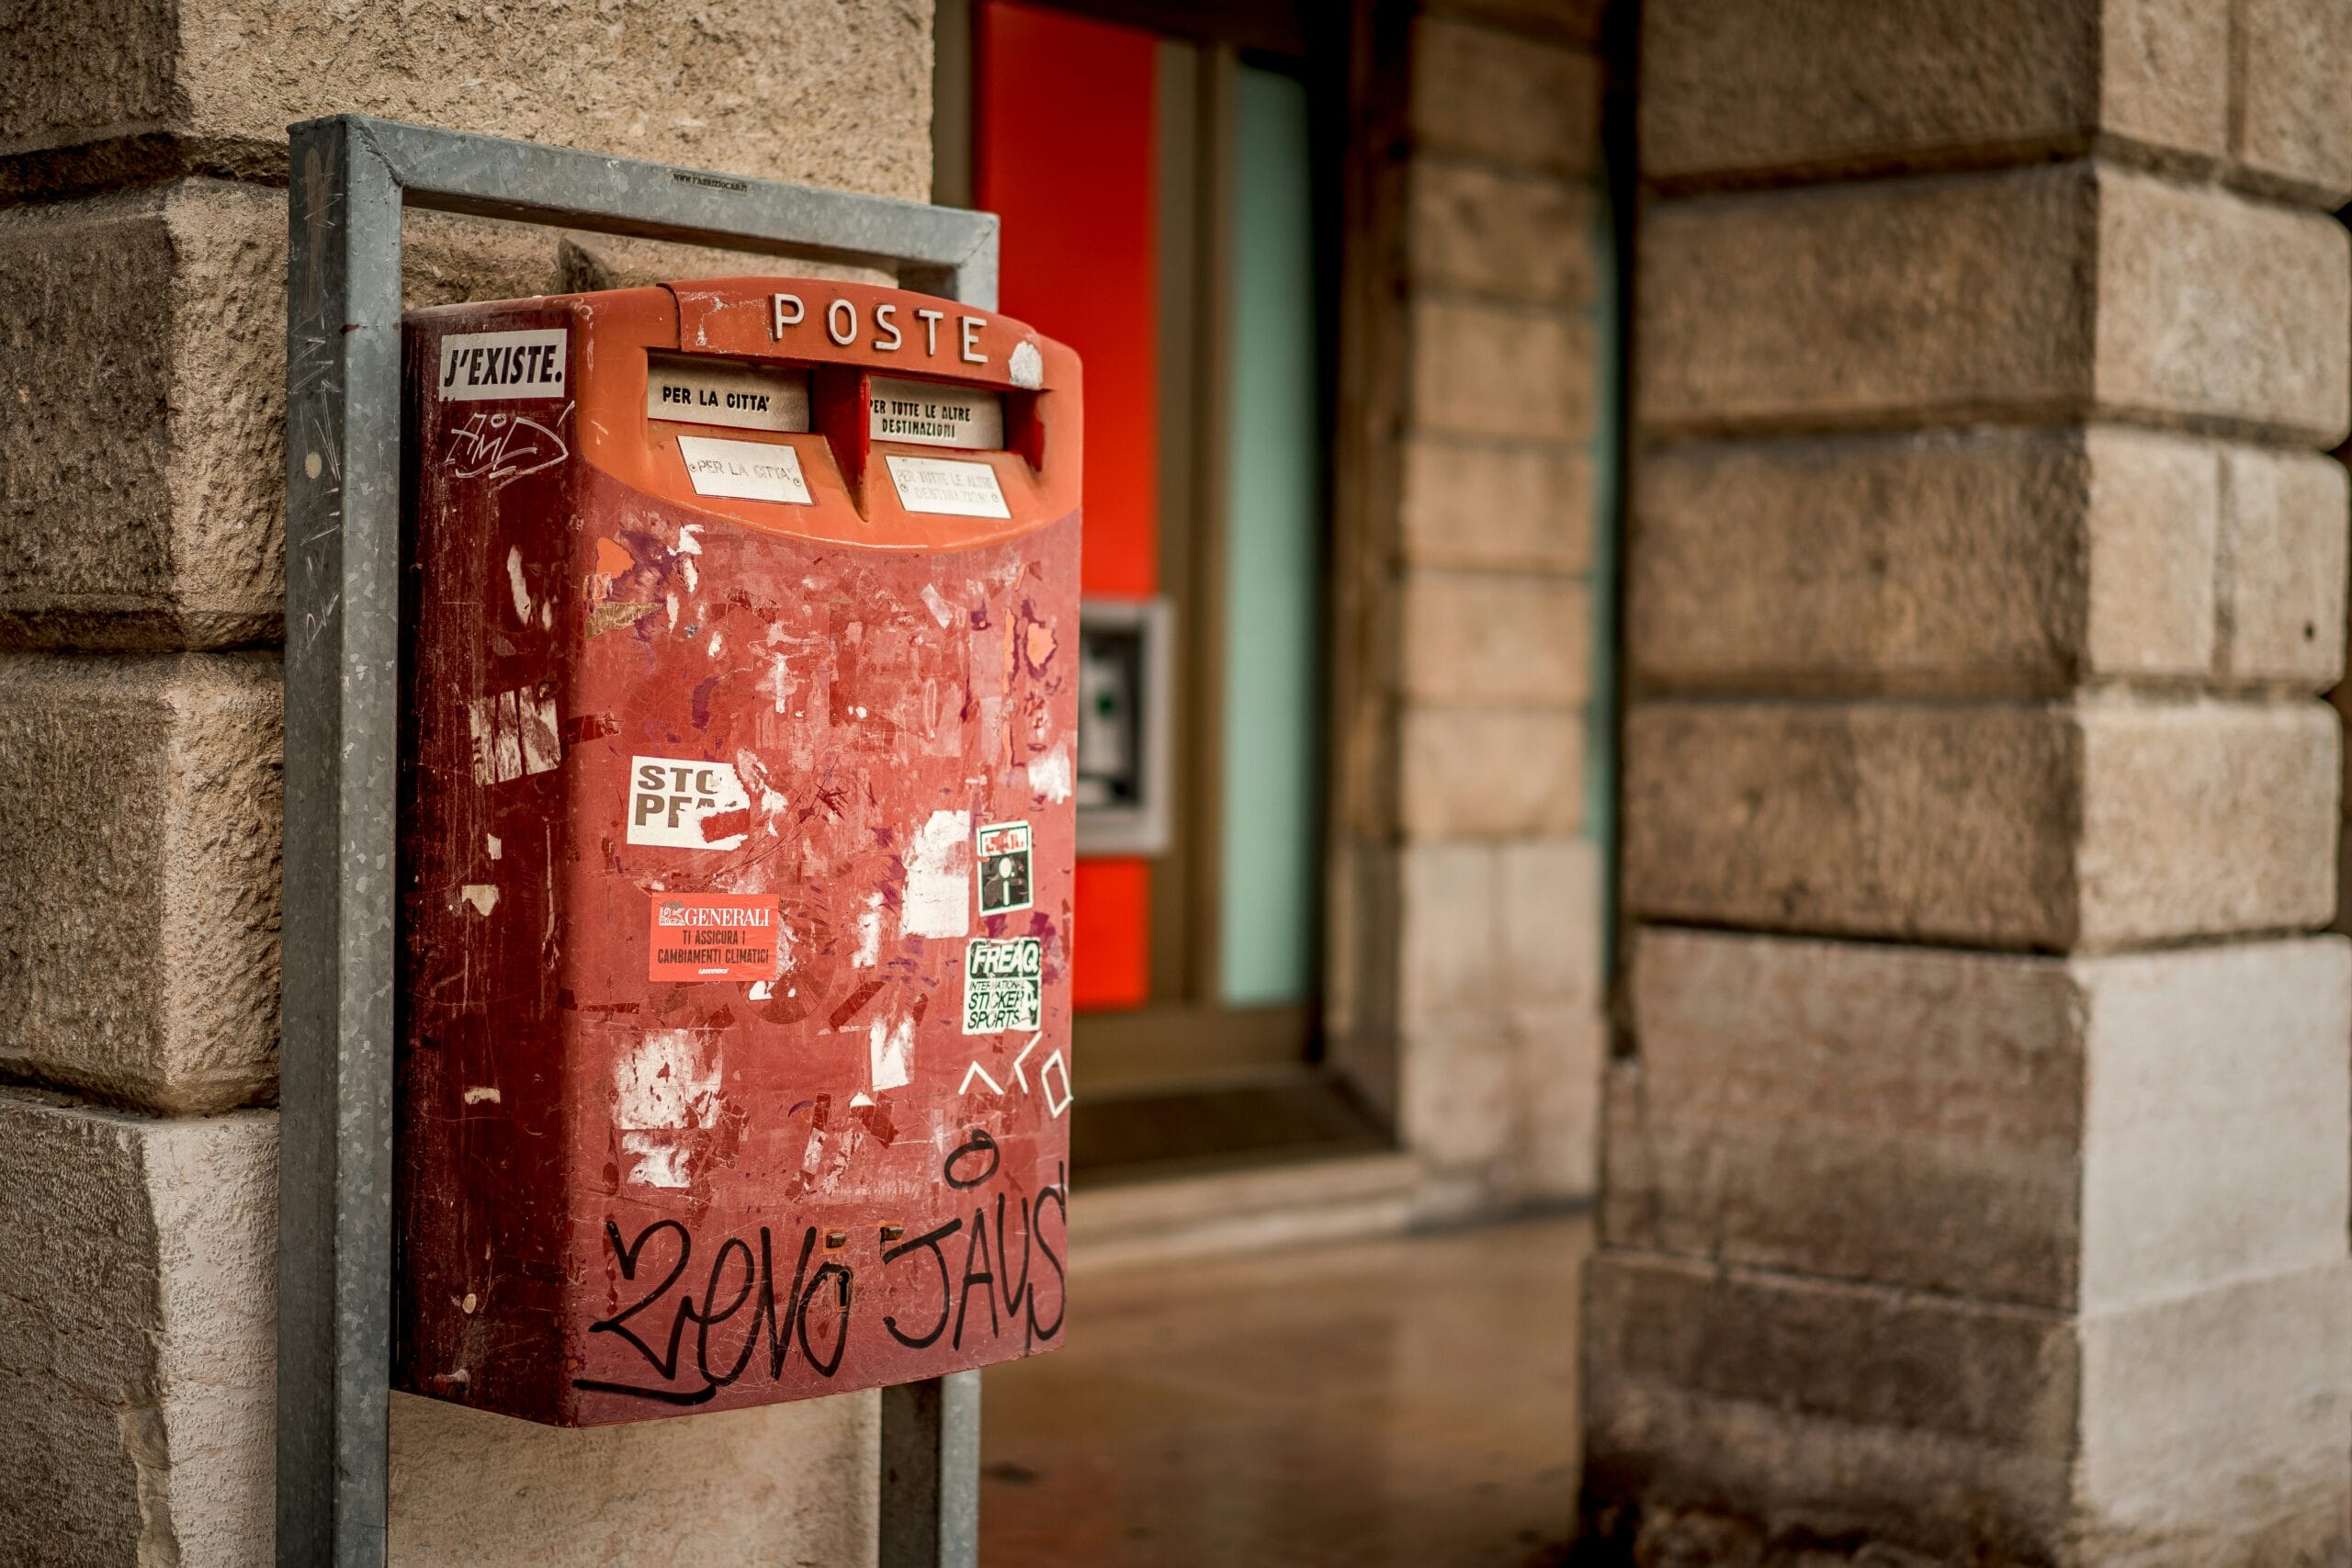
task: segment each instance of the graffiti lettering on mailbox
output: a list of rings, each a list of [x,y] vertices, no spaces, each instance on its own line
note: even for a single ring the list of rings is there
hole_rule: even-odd
[[[477,412],[450,431],[445,464],[458,479],[486,479],[492,489],[561,463],[570,454],[568,446],[555,429],[526,415]]]
[[[763,1363],[770,1382],[782,1379],[796,1348],[811,1372],[831,1381],[850,1357],[858,1289],[850,1233],[805,1225],[788,1280],[779,1272],[772,1228],[725,1236],[700,1269],[695,1237],[684,1223],[666,1218],[648,1224],[631,1240],[608,1218],[605,1235],[627,1299],[589,1330],[622,1340],[644,1367],[641,1381],[574,1378],[576,1389],[686,1406],[706,1404]],[[884,1225],[872,1232],[876,1269],[903,1310],[884,1314],[881,1327],[898,1346],[922,1350],[944,1341],[957,1351],[985,1333],[990,1340],[1017,1333],[1025,1351],[1059,1335],[1066,1316],[1066,1264],[1046,1229],[1046,1210],[1052,1205],[1056,1225],[1067,1234],[1067,1168],[1057,1166],[1056,1180],[1026,1198],[999,1189],[972,1198],[972,1208],[915,1225]],[[944,1162],[941,1177],[954,1191],[971,1192],[999,1176],[1002,1154],[989,1134],[974,1128]]]

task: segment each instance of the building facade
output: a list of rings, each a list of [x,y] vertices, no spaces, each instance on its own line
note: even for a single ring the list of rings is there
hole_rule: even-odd
[[[1080,865],[1096,915],[1078,1067],[1076,1264],[1596,1204],[1603,1235],[1584,1313],[1586,1542],[1608,1561],[2281,1564],[2344,1562],[2352,1495],[2352,963],[2335,921],[2346,560],[2343,442],[2352,413],[2352,12],[2332,0],[1446,0],[1346,6],[877,0],[252,9],[179,4],[33,6],[0,54],[0,1559],[37,1565],[266,1562],[272,1514],[280,682],[287,124],[341,110],[1006,213],[1005,307],[1090,355],[1089,592],[1166,600],[1182,650],[1172,847]],[[393,1563],[866,1562],[875,1551],[876,1402],[860,1395],[583,1433],[395,1398],[388,1549]],[[776,261],[426,214],[407,220],[406,292],[417,305],[770,269]]]

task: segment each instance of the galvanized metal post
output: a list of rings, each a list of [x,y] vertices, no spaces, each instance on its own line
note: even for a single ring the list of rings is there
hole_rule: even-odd
[[[277,1560],[281,1568],[380,1568],[385,1560],[390,1355],[399,663],[401,209],[413,207],[895,268],[903,285],[994,310],[999,229],[993,216],[527,144],[348,115],[291,127],[288,304],[286,701],[278,1295]],[[979,1374],[967,1372],[884,1393],[884,1453],[915,1456],[883,1471],[885,1562],[971,1568],[976,1551]],[[908,1535],[893,1520],[922,1522],[932,1556],[888,1555]]]
[[[980,1419],[980,1371],[970,1371],[883,1390],[881,1416],[881,1494],[879,1568],[977,1568]]]
[[[340,1458],[381,1452],[386,1437],[390,1328],[399,539],[400,190],[350,124],[334,121],[299,130],[293,140],[289,217],[284,898],[278,1272],[278,1561],[359,1568],[383,1562],[384,1464]]]

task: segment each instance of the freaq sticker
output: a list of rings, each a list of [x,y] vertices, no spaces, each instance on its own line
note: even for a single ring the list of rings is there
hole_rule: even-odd
[[[1026,821],[984,826],[978,832],[977,872],[979,879],[978,908],[983,917],[1032,908],[1032,838],[1030,826]]]
[[[973,939],[967,946],[963,1033],[977,1034],[1042,1028],[1042,941],[1035,936],[1003,940]]]

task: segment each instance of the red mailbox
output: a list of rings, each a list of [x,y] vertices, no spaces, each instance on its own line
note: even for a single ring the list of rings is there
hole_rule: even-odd
[[[408,318],[401,1028],[398,1084],[396,1385],[414,1393],[564,1426],[609,1423],[900,1382],[1054,1348],[1063,1332],[1081,425],[1076,355],[998,314],[893,288],[756,277],[447,308]]]

